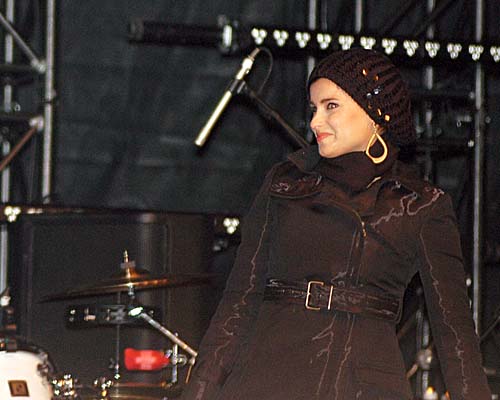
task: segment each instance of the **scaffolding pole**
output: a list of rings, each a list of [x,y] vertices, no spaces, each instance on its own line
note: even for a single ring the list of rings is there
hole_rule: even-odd
[[[484,168],[484,74],[482,65],[479,62],[475,67],[475,105],[474,128],[474,177],[473,200],[473,227],[472,282],[472,311],[477,333],[480,335],[481,331],[481,273],[483,261],[483,209],[482,202],[483,198]],[[484,17],[484,0],[476,0],[475,31],[475,40],[481,40],[483,35]]]
[[[54,64],[55,42],[55,22],[56,0],[47,0],[46,31],[46,68],[44,84],[44,120],[42,174],[42,186],[41,191],[43,202],[51,201],[52,187],[52,178],[53,162],[52,158],[53,138],[53,114],[54,100],[56,95],[54,85]]]

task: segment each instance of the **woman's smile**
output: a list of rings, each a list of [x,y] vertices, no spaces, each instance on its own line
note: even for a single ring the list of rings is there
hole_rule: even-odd
[[[316,139],[318,143],[319,143],[325,139],[329,137],[333,137],[333,134],[331,133],[325,132],[321,132],[317,134]]]

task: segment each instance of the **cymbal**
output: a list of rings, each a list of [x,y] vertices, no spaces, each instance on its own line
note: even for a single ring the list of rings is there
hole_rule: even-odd
[[[116,276],[93,285],[81,286],[56,294],[45,296],[41,299],[41,302],[55,301],[88,296],[95,296],[121,292],[125,292],[161,288],[171,288],[176,287],[198,285],[206,282],[213,278],[214,274],[168,274],[153,276],[146,270],[134,267],[124,269],[120,274]]]

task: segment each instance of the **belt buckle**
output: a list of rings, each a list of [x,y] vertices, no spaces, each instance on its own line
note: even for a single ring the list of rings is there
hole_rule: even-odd
[[[321,286],[324,286],[324,282],[318,281],[309,281],[307,285],[307,291],[305,301],[305,308],[309,310],[319,311],[322,308],[318,307],[315,307],[308,305],[311,294],[311,288],[313,284],[317,284]]]

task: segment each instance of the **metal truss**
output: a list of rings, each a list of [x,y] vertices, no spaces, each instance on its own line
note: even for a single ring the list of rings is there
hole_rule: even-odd
[[[53,103],[55,96],[54,82],[55,16],[56,0],[45,0],[45,16],[44,27],[45,47],[43,56],[39,56],[22,37],[15,28],[15,0],[5,0],[3,9],[0,13],[0,27],[5,33],[3,46],[4,50],[3,64],[0,64],[0,75],[5,76],[3,87],[3,105],[0,115],[0,123],[4,128],[2,132],[2,149],[3,159],[0,164],[1,180],[0,198],[4,204],[10,201],[11,185],[11,173],[8,164],[37,131],[43,133],[43,147],[41,167],[41,199],[48,199],[51,195],[53,131]],[[43,104],[41,115],[24,113],[15,98],[16,83],[25,81],[17,77],[27,75],[42,76],[43,80],[42,97],[39,102]],[[7,272],[8,236],[6,226],[2,225],[0,229],[0,291],[7,287]],[[11,135],[10,131],[13,127],[26,131],[15,145],[11,147],[15,135]],[[29,61],[19,63],[17,59],[23,59],[22,56]],[[15,51],[19,49],[19,56]]]

